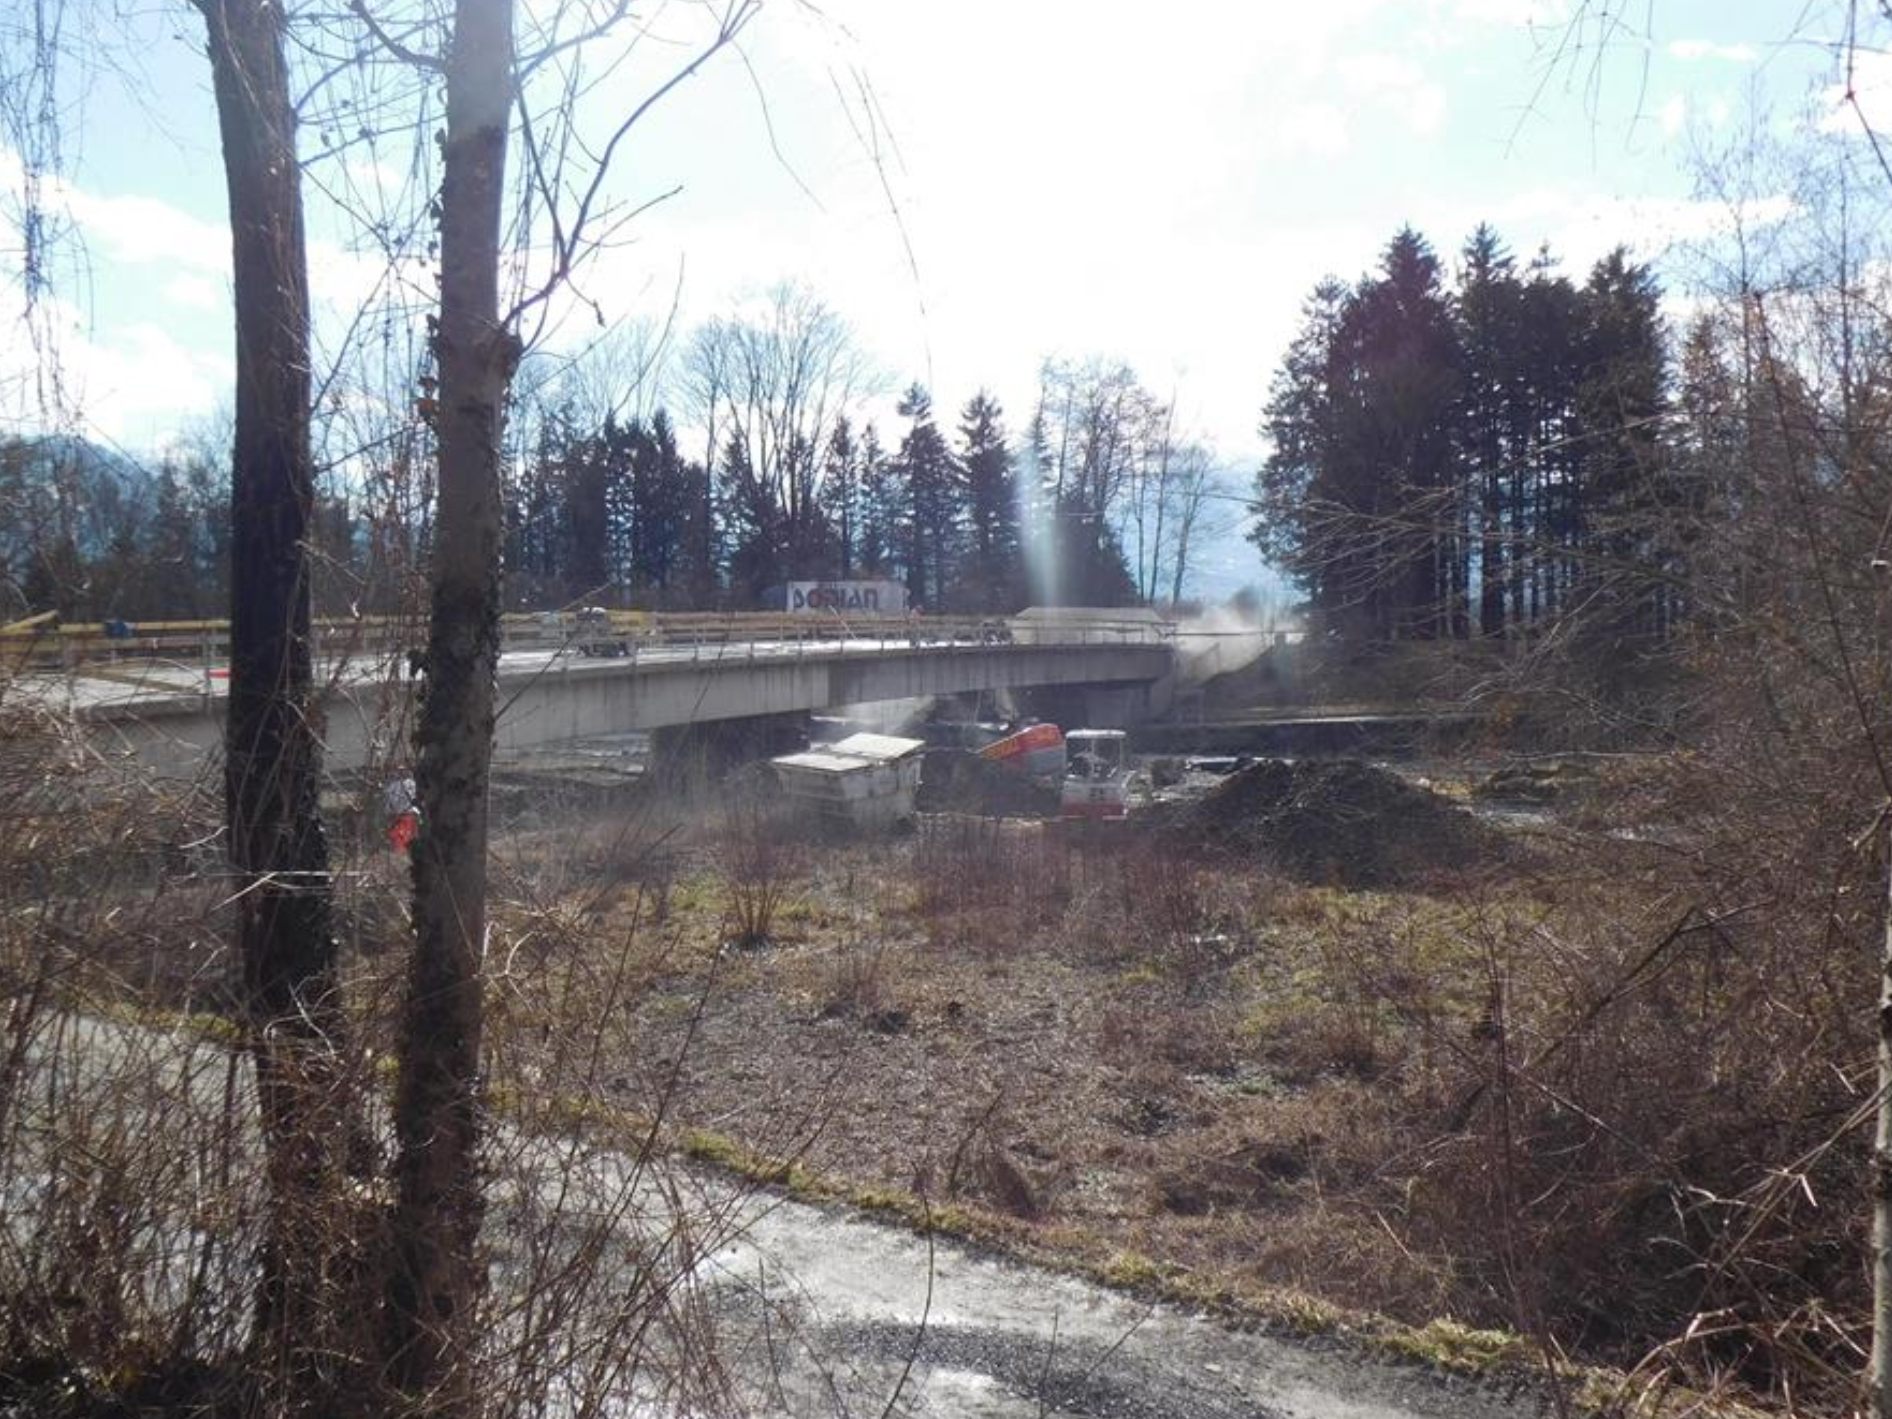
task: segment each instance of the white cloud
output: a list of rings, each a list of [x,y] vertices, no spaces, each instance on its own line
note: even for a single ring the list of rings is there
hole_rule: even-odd
[[[0,329],[0,427],[35,428],[43,419],[37,396],[43,377],[56,371],[64,408],[56,414],[73,417],[80,432],[135,446],[153,442],[197,416],[205,415],[227,399],[234,373],[227,355],[189,347],[157,324],[137,323],[118,326],[103,334],[93,331],[70,305],[54,300],[45,307],[53,343],[50,352],[31,338],[23,321],[13,320]]]
[[[228,280],[231,260],[231,238],[228,226],[194,216],[163,200],[139,195],[102,196],[69,183],[57,184],[52,193],[83,231],[89,244],[123,265],[159,264]]]
[[[1339,105],[1331,102],[1313,101],[1294,105],[1284,109],[1266,131],[1264,139],[1269,151],[1285,156],[1305,156],[1319,158],[1336,158],[1350,147],[1351,135],[1347,112]]]
[[[1680,39],[1669,42],[1667,52],[1673,57],[1686,62],[1707,59],[1751,65],[1759,59],[1759,51],[1750,43],[1721,43],[1700,39]]]
[[[1452,17],[1460,21],[1518,28],[1539,27],[1564,23],[1569,19],[1569,7],[1565,0],[1453,0]]]
[[[1676,244],[1707,241],[1742,228],[1752,230],[1777,225],[1795,212],[1794,200],[1782,193],[1732,204],[1714,199],[1618,196],[1555,188],[1538,188],[1492,205],[1486,216],[1503,236],[1528,250],[1542,239],[1576,276],[1618,244],[1627,244],[1639,259],[1657,259]]]
[[[1608,181],[1547,141],[1544,167],[1507,166],[1514,107],[1532,99],[1531,38],[1502,29],[1569,23],[1574,0],[1329,0],[1294,6],[1185,0],[1157,9],[1125,0],[965,0],[951,7],[829,0],[771,13],[745,43],[755,79],[739,64],[713,65],[659,108],[627,144],[609,196],[626,204],[684,182],[684,196],[647,215],[578,276],[609,321],[667,318],[682,274],[679,332],[779,279],[801,279],[850,319],[895,379],[927,379],[946,408],[989,384],[1022,426],[1043,355],[1121,354],[1235,458],[1255,445],[1255,414],[1308,288],[1323,273],[1360,274],[1404,219],[1433,236],[1448,257],[1477,219],[1490,218],[1523,256],[1547,238],[1576,274],[1623,237],[1659,245],[1720,230],[1726,212],[1703,204],[1635,202],[1586,190]],[[110,311],[102,284],[96,340],[77,327],[69,356],[99,417],[130,428],[162,399],[202,408],[207,382],[227,383],[228,325],[209,312],[228,301],[228,231],[156,199],[72,194],[73,211],[102,270],[126,269],[142,303]],[[386,272],[381,256],[344,249],[347,227],[312,209],[310,255],[318,331],[330,343]],[[404,186],[403,169],[352,156],[335,161],[370,210]],[[553,345],[569,351],[597,334],[589,309],[562,295]],[[1714,112],[1701,84],[1661,108],[1664,131],[1676,132]],[[438,297],[431,266],[413,261],[395,274],[415,311]],[[616,75],[596,92],[600,122],[621,114],[638,81]],[[1675,58],[1736,60],[1735,48],[1684,45]],[[868,130],[855,82],[871,82],[876,121]],[[139,169],[132,179],[157,195],[181,190]],[[163,331],[117,325],[130,317],[168,321]],[[133,368],[165,364],[141,389]],[[526,26],[549,0],[528,0]]]
[[[1688,93],[1676,93],[1669,96],[1655,113],[1662,136],[1673,140],[1686,132],[1704,133],[1727,128],[1734,111],[1734,106],[1727,94],[1692,91]]]
[[[1383,53],[1367,52],[1341,56],[1334,67],[1342,84],[1355,98],[1374,101],[1407,132],[1426,138],[1436,133],[1442,124],[1447,104],[1444,88],[1428,79],[1422,67],[1407,57]]]
[[[168,302],[186,309],[214,313],[227,312],[230,308],[230,294],[228,284],[197,273],[185,271],[174,274],[164,285],[161,293]]]
[[[1817,125],[1821,132],[1862,135],[1868,130],[1882,136],[1892,132],[1892,52],[1861,50],[1852,57],[1852,86],[1850,93],[1844,81],[1823,89]]]

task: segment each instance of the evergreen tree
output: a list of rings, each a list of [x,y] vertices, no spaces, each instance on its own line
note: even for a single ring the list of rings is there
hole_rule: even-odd
[[[206,569],[199,547],[206,511],[192,506],[190,490],[177,463],[167,457],[159,470],[153,520],[143,558],[143,587],[134,610],[137,616],[166,620],[199,619],[211,614],[218,604],[206,598]]]
[[[895,459],[904,515],[895,535],[905,572],[910,601],[931,610],[944,601],[957,541],[960,517],[956,494],[956,473],[949,449],[933,421],[930,395],[918,384],[910,386],[898,406],[898,413],[911,422]]]
[[[1340,341],[1353,292],[1336,277],[1320,281],[1303,307],[1301,327],[1273,379],[1261,429],[1271,449],[1256,478],[1254,540],[1263,554],[1303,588],[1313,609],[1330,617],[1348,605],[1355,575],[1349,550],[1356,533],[1345,524],[1345,505],[1337,500],[1341,448],[1340,407],[1345,384]]]
[[[1661,574],[1674,570],[1675,556],[1670,526],[1678,501],[1675,481],[1666,470],[1661,426],[1667,407],[1667,376],[1659,289],[1648,269],[1631,261],[1620,246],[1596,264],[1583,290],[1582,374],[1576,393],[1579,468],[1574,500],[1573,533],[1583,549],[1587,588],[1608,602],[1601,627],[1610,640],[1661,634],[1669,618]]]
[[[1523,557],[1516,569],[1513,616],[1527,626],[1537,626],[1557,617],[1569,599],[1580,520],[1577,491],[1576,392],[1581,375],[1581,297],[1545,248],[1534,259],[1522,291],[1520,385],[1516,395],[1523,439],[1519,464],[1510,481],[1511,521]]]
[[[563,410],[544,411],[536,436],[519,465],[507,498],[506,565],[516,598],[523,605],[562,604],[565,598],[565,517],[569,509],[564,494],[566,470],[575,435]]]
[[[701,516],[700,472],[681,457],[668,413],[658,408],[648,424],[632,424],[628,443],[630,516],[627,579],[635,593],[664,605],[688,594],[692,549],[701,539],[697,526]]]
[[[961,415],[959,467],[962,475],[967,526],[967,554],[962,570],[963,591],[956,599],[975,610],[984,612],[1016,610],[1023,592],[1018,517],[1018,490],[1013,471],[1013,460],[1003,431],[1001,406],[983,390],[970,400]]]
[[[787,472],[786,484],[789,495],[781,507],[778,555],[787,576],[799,579],[815,579],[829,574],[835,558],[834,539],[820,495],[821,448],[801,433],[791,435],[782,461]]]
[[[1674,591],[1689,529],[1705,505],[1702,478],[1679,476],[1667,441],[1668,374],[1658,288],[1650,274],[1619,250],[1600,261],[1579,290],[1541,249],[1523,274],[1489,226],[1479,226],[1462,249],[1458,290],[1447,294],[1429,246],[1410,228],[1395,235],[1376,272],[1351,289],[1329,278],[1317,288],[1271,389],[1263,420],[1271,451],[1256,478],[1254,541],[1292,577],[1328,621],[1376,637],[1498,635],[1582,614],[1582,626],[1614,644],[1670,634],[1681,612]],[[1704,336],[1696,364],[1711,366]]]
[[[859,454],[860,522],[858,566],[865,575],[886,576],[897,574],[898,530],[901,525],[900,480],[892,462],[882,447],[876,427],[870,422],[863,429]]]
[[[1364,283],[1355,294],[1341,332],[1351,376],[1343,426],[1342,491],[1351,506],[1366,518],[1370,564],[1362,563],[1364,605],[1369,621],[1381,635],[1435,635],[1449,630],[1458,613],[1458,505],[1453,413],[1459,390],[1459,344],[1436,255],[1418,232],[1404,227],[1383,254],[1380,275]]]
[[[565,447],[562,468],[559,568],[567,597],[597,598],[607,596],[614,579],[611,554],[614,480],[611,455],[616,437],[615,423],[608,419],[602,431],[572,437]]]
[[[1047,421],[1042,392],[1029,427],[1023,453],[1023,465],[1017,475],[1021,505],[1020,538],[1024,598],[1027,604],[1054,605],[1058,578],[1056,565],[1055,506],[1051,490]]]
[[[603,511],[603,533],[597,540],[602,577],[599,583],[608,587],[604,597],[613,604],[625,604],[635,591],[639,510],[638,506],[636,453],[644,432],[636,417],[621,423],[614,411],[607,413],[603,426],[589,441],[600,487],[597,495]]]
[[[862,483],[857,449],[849,420],[843,415],[837,418],[825,451],[821,484],[821,509],[826,522],[832,531],[838,575],[844,579],[854,576],[860,551],[862,510]]]
[[[783,519],[780,502],[749,462],[747,442],[732,436],[725,445],[720,466],[730,589],[740,605],[757,605],[767,590],[783,583]]]
[[[1487,638],[1502,635],[1506,626],[1507,567],[1510,544],[1508,481],[1528,450],[1527,427],[1519,397],[1524,356],[1523,293],[1513,260],[1489,225],[1480,224],[1464,249],[1458,304],[1464,379],[1456,421],[1459,452],[1470,502],[1468,542],[1477,546],[1478,631]]]

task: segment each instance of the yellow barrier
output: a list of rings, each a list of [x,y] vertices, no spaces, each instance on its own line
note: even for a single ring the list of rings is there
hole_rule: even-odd
[[[1014,623],[1007,617],[794,614],[783,612],[737,613],[662,613],[608,610],[609,634],[637,645],[700,645],[752,641],[809,642],[856,640],[942,644],[989,644],[1010,640]],[[31,666],[71,668],[96,660],[168,658],[208,664],[228,658],[229,622],[212,620],[127,623],[128,635],[110,635],[101,623],[55,627],[45,614],[0,628],[0,666],[17,671]],[[374,615],[349,618],[318,618],[314,624],[317,655],[395,651],[418,647],[425,639],[425,619]],[[554,648],[578,644],[592,627],[580,628],[577,612],[510,612],[502,616],[502,637],[510,648]],[[1164,635],[1147,621],[1098,619],[1034,628],[1034,640],[1050,636],[1067,642],[1141,641]]]

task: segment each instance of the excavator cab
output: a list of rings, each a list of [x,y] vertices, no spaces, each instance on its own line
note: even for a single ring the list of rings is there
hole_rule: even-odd
[[[1127,816],[1130,771],[1127,750],[1127,737],[1123,731],[1079,729],[1065,733],[1066,771],[1061,792],[1061,816],[1066,819],[1121,819]]]

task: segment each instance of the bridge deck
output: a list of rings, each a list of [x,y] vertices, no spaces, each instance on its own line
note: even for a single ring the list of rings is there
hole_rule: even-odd
[[[1108,687],[1144,698],[1172,674],[1175,659],[1169,643],[1088,637],[1048,644],[997,644],[935,640],[904,634],[896,637],[639,646],[625,658],[584,657],[567,648],[507,652],[501,659],[496,737],[501,749],[514,750],[627,731],[984,690],[1060,686]],[[86,720],[109,743],[163,772],[194,773],[220,743],[226,683],[211,672],[178,661],[120,661],[59,674],[33,671],[14,677],[14,689]],[[384,757],[415,687],[403,657],[381,654],[321,665],[327,761],[336,768],[354,767]]]

